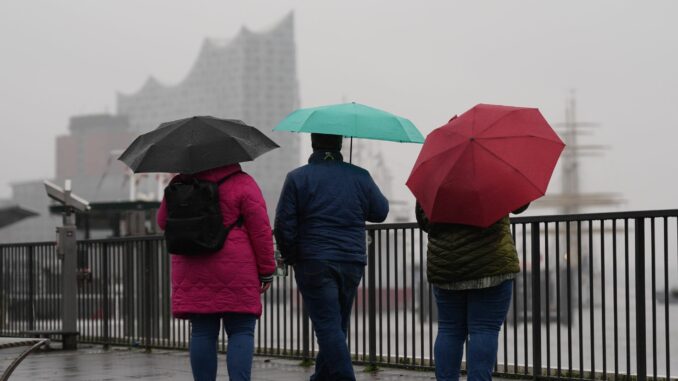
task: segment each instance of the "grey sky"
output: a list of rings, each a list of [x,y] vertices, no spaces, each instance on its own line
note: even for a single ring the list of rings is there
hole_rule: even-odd
[[[577,89],[580,119],[598,122],[602,126],[583,142],[611,145],[604,158],[583,161],[582,186],[585,190],[622,192],[628,203],[622,209],[675,208],[678,166],[675,153],[678,130],[678,26],[678,1],[425,1],[305,1],[283,0],[269,1],[69,0],[59,1],[3,0],[0,4],[0,111],[3,133],[0,142],[0,197],[10,196],[9,182],[46,178],[54,175],[54,136],[66,133],[69,115],[115,110],[115,92],[135,92],[150,74],[168,84],[179,82],[188,71],[205,37],[232,38],[243,25],[257,31],[272,25],[290,11],[295,10],[298,69],[303,107],[352,100],[382,108],[410,118],[425,134],[479,102],[539,107],[550,122],[561,122],[569,89]],[[402,185],[420,147],[390,143],[382,143],[396,177],[395,192],[402,199],[410,196]],[[558,191],[558,182],[553,182],[550,191]]]

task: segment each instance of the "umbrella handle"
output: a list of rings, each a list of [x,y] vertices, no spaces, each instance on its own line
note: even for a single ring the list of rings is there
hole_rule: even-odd
[[[353,138],[351,135],[350,140],[350,144],[349,159],[349,163],[353,164],[352,163],[352,148],[353,142]]]

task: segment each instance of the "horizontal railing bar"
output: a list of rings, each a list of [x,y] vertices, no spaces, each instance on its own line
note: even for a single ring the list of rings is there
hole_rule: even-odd
[[[560,215],[529,216],[523,217],[510,217],[511,222],[521,224],[537,222],[570,222],[596,220],[594,221],[607,220],[629,219],[642,218],[673,217],[678,217],[678,209],[669,209],[665,210],[632,211],[622,212],[616,212],[594,213],[582,214]]]
[[[369,230],[376,230],[399,229],[409,229],[418,228],[418,224],[415,222],[409,222],[407,223],[384,223],[370,224],[366,224],[366,228],[369,232]]]
[[[570,222],[596,220],[609,220],[643,218],[674,217],[678,217],[678,209],[669,209],[665,210],[656,210],[638,211],[616,212],[595,213],[564,215],[547,215],[520,217],[511,217],[510,220],[512,224],[518,224],[560,222]],[[123,243],[133,241],[162,240],[164,235],[142,235],[140,236],[119,237],[99,239],[79,240],[79,242],[98,243]],[[418,224],[414,222],[407,223],[391,223],[369,224],[365,225],[367,230],[406,229],[418,228]],[[1,243],[0,247],[15,247],[36,246],[43,245],[47,246],[54,245],[54,241],[45,241],[43,242]]]
[[[79,243],[124,243],[133,241],[134,242],[141,242],[162,240],[164,239],[164,235],[155,234],[157,235],[143,235],[123,237],[115,237],[99,239],[78,240]]]
[[[42,241],[40,242],[30,242],[8,243],[0,243],[0,248],[14,248],[23,247],[34,246],[32,247],[41,246],[49,247],[55,245],[55,241]]]
[[[673,217],[678,217],[678,209],[668,209],[666,210],[656,210],[636,211],[614,212],[590,213],[563,215],[542,215],[536,216],[514,217],[510,218],[511,223],[518,224],[524,224],[540,222],[570,222],[596,220],[612,220],[642,218]],[[413,221],[408,223],[391,223],[369,224],[366,225],[367,230],[394,229],[406,229],[417,228],[418,224]]]

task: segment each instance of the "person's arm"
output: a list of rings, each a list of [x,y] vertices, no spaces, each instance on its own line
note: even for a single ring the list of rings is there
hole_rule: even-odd
[[[368,175],[367,185],[368,203],[366,221],[376,223],[383,222],[387,217],[389,210],[389,203],[369,174]]]
[[[522,213],[526,210],[527,210],[530,204],[529,202],[521,207],[513,211],[512,214],[517,214],[515,215]]]
[[[417,202],[415,208],[415,213],[417,222],[421,230],[428,233],[430,227],[430,223],[421,206],[419,202]]]
[[[285,180],[276,209],[276,213],[274,225],[274,229],[276,244],[284,260],[289,264],[293,264],[298,258],[298,230],[297,189],[293,179],[288,174]]]
[[[254,251],[260,280],[263,284],[271,282],[275,269],[275,264],[272,233],[264,199],[262,194],[257,184],[252,178],[248,176],[247,190],[242,198],[240,211]],[[268,286],[262,286],[262,290],[265,291],[264,287]]]

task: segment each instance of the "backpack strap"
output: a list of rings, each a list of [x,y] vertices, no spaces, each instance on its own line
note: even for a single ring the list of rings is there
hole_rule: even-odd
[[[242,226],[244,222],[244,218],[242,214],[240,214],[235,222],[227,227],[227,231],[230,231],[233,227],[237,226],[240,227]],[[238,174],[242,173],[241,169],[228,175],[217,181],[217,186],[221,186],[225,181],[234,176]]]

